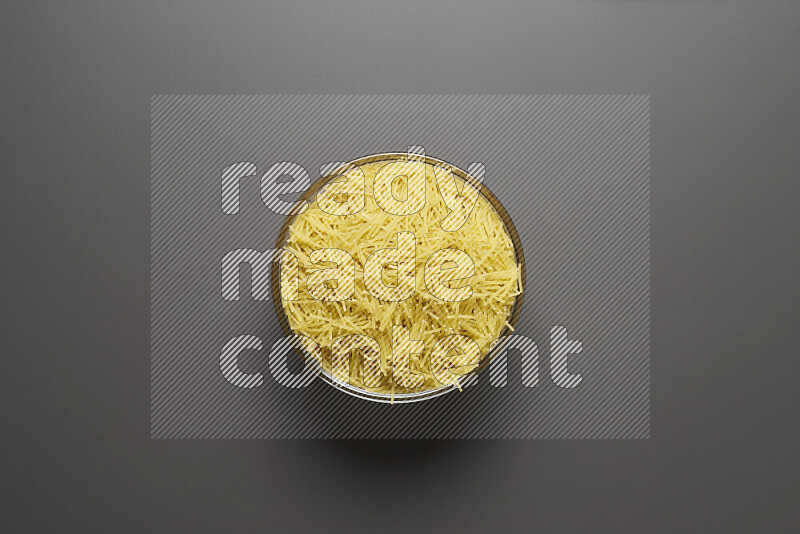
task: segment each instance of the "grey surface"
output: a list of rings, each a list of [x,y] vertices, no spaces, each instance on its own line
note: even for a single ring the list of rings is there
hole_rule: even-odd
[[[3,389],[2,532],[169,532],[360,531],[727,532],[798,532],[799,524],[797,397],[798,250],[797,234],[800,5],[788,2],[603,2],[402,4],[398,2],[270,5],[265,2],[176,3],[36,2],[3,3],[0,165],[3,171]],[[149,256],[149,100],[154,93],[628,93],[652,95],[652,438],[640,441],[376,442],[156,441],[149,440]]]

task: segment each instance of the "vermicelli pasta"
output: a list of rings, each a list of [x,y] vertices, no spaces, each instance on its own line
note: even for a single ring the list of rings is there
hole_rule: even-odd
[[[404,393],[441,388],[442,382],[436,379],[430,368],[430,352],[439,339],[456,333],[475,341],[482,357],[509,324],[511,307],[522,289],[520,267],[516,261],[514,245],[500,215],[481,193],[463,226],[455,231],[444,231],[442,222],[451,211],[442,195],[443,180],[450,180],[449,194],[454,195],[453,185],[461,192],[466,185],[461,178],[429,163],[419,163],[424,174],[425,204],[419,212],[409,215],[394,215],[383,210],[374,199],[373,185],[377,171],[393,161],[376,161],[359,166],[364,174],[364,201],[359,212],[348,215],[333,215],[322,210],[315,199],[291,222],[284,248],[298,258],[300,285],[299,301],[282,300],[282,305],[291,330],[316,342],[323,350],[322,366],[331,373],[331,344],[341,336],[367,335],[380,345],[380,378],[375,373],[377,362],[373,353],[367,383],[364,379],[362,355],[355,351],[349,372],[350,383],[366,390],[381,393]],[[379,300],[364,287],[364,265],[372,253],[396,245],[399,232],[412,232],[416,238],[415,263],[415,289],[409,298],[395,302]],[[321,268],[328,268],[331,264],[320,263],[320,258],[345,258],[341,255],[315,253],[316,265],[312,262],[312,253],[322,249],[339,249],[351,254],[355,270],[355,292],[352,299],[341,301],[321,301],[312,296],[306,284],[309,275]],[[456,292],[457,288],[471,287],[471,296],[456,303],[440,300],[426,287],[425,266],[431,255],[446,249],[456,249],[467,254],[474,264],[474,274],[444,286],[454,288],[453,295],[467,295],[467,290]],[[417,387],[403,387],[393,374],[398,374],[398,362],[392,362],[392,329],[395,325],[408,329],[412,340],[423,340],[424,352],[410,356],[411,372],[423,378]],[[410,179],[392,181],[392,193],[397,199],[408,198]],[[397,269],[391,266],[384,270],[383,281],[390,286],[399,284]],[[358,183],[357,172],[347,174],[349,183]],[[343,196],[337,200],[354,200]]]

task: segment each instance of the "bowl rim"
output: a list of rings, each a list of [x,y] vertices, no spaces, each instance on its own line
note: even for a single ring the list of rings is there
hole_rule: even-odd
[[[483,183],[459,167],[444,160],[423,154],[396,152],[386,152],[363,156],[342,164],[318,179],[298,198],[289,214],[285,218],[274,250],[282,250],[288,238],[289,230],[296,216],[303,212],[303,208],[328,182],[337,177],[342,170],[380,161],[421,161],[437,167],[442,167],[466,181],[488,200],[500,217],[512,241],[516,262],[520,267],[520,283],[521,291],[514,301],[507,321],[511,326],[506,325],[475,369],[469,373],[457,384],[452,384],[438,388],[408,393],[379,393],[369,391],[339,380],[330,375],[316,358],[308,356],[299,343],[292,343],[296,353],[315,373],[327,383],[337,389],[358,398],[381,403],[407,403],[425,400],[463,389],[475,383],[477,376],[489,363],[492,358],[501,352],[512,334],[520,314],[525,295],[526,279],[526,266],[521,241],[511,218],[502,204]],[[298,334],[291,329],[282,302],[280,290],[280,255],[276,255],[276,260],[272,264],[270,285],[273,303],[284,334],[288,338],[295,338]]]

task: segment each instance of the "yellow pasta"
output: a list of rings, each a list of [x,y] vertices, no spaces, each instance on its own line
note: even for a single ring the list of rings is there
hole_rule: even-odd
[[[352,353],[349,372],[350,384],[367,391],[390,394],[417,392],[441,388],[443,384],[436,376],[440,369],[431,370],[431,353],[439,340],[455,334],[467,337],[476,343],[482,358],[509,324],[512,306],[522,290],[521,271],[516,259],[514,244],[499,214],[486,198],[479,194],[474,207],[461,227],[454,231],[444,231],[443,226],[454,227],[452,219],[441,223],[450,214],[453,201],[465,188],[464,180],[429,162],[419,164],[424,174],[425,202],[421,210],[409,215],[396,215],[383,210],[373,196],[375,177],[381,168],[396,161],[384,160],[362,164],[364,201],[345,195],[357,190],[340,186],[342,192],[337,199],[361,211],[348,215],[337,215],[330,194],[316,196],[324,201],[324,212],[313,198],[307,209],[295,216],[289,228],[284,248],[297,256],[300,284],[298,300],[281,300],[288,324],[293,332],[309,338],[322,347],[323,361],[319,362],[327,372],[331,372],[331,345],[341,336],[367,335],[380,345],[380,376],[376,375],[377,362],[371,349],[369,372],[363,372],[367,362],[357,350]],[[412,232],[416,240],[414,280],[415,289],[410,297],[395,302],[379,300],[364,287],[364,267],[368,258],[378,250],[396,246],[399,232]],[[339,249],[348,253],[355,264],[355,288],[351,299],[342,301],[320,301],[311,294],[335,294],[334,285],[352,291],[348,281],[332,282],[327,291],[308,291],[307,279],[320,280],[319,269],[337,267],[319,260],[334,258],[336,254],[313,252],[323,249]],[[405,368],[392,358],[393,326],[408,329],[411,345],[418,339],[425,350],[412,356]],[[432,257],[431,265],[439,268],[451,258],[458,262],[457,277],[438,291],[430,291],[426,285],[426,262]],[[409,198],[408,185],[414,181],[399,179],[391,183],[394,199]],[[398,270],[390,265],[383,273],[383,281],[387,286],[398,285]],[[349,184],[362,187],[357,169],[347,174]],[[441,300],[435,296],[452,295],[463,300],[452,302]],[[336,358],[336,376],[342,377],[341,360]],[[429,274],[427,282],[432,283],[442,277]],[[441,253],[447,249],[455,249],[461,253]],[[470,258],[475,270],[467,265]]]

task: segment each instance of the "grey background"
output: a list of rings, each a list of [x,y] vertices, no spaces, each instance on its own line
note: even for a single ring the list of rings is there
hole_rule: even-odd
[[[33,2],[3,3],[0,165],[3,170],[3,363],[2,386],[3,460],[1,529],[6,532],[115,532],[412,531],[798,532],[797,336],[798,306],[797,196],[800,5],[792,2],[602,2],[401,4],[396,2],[353,3],[179,2]],[[347,442],[150,441],[148,411],[149,377],[149,100],[154,93],[631,93],[652,95],[652,438],[637,441]]]
[[[640,95],[489,95],[243,96],[161,95],[153,98],[151,117],[151,435],[158,438],[213,437],[443,438],[447,437],[610,438],[644,438],[649,437],[650,275],[649,97]],[[264,207],[260,193],[260,178],[273,163],[289,160],[302,165],[316,180],[321,164],[378,153],[406,151],[409,145],[423,145],[427,154],[466,168],[475,160],[486,166],[485,183],[513,219],[525,256],[527,282],[522,311],[514,331],[538,344],[540,384],[533,390],[522,386],[521,350],[508,351],[508,387],[494,389],[485,375],[474,388],[420,403],[393,406],[366,402],[335,390],[320,380],[303,389],[284,388],[272,378],[266,354],[283,333],[271,299],[256,301],[250,295],[252,269],[241,268],[240,301],[225,301],[221,294],[221,259],[230,251],[247,247],[263,251],[275,248],[285,217]],[[220,352],[227,341],[242,334],[258,336],[265,346],[259,351],[243,351],[238,357],[240,369],[266,377],[262,387],[242,390],[226,381],[220,370]],[[559,388],[550,378],[550,326],[565,325],[570,338],[582,341],[582,353],[569,357],[568,370],[584,377],[577,389]],[[240,210],[233,216],[221,210],[221,169],[244,160],[256,164],[256,176],[240,179]],[[429,351],[438,336],[426,340]]]

